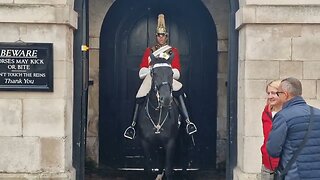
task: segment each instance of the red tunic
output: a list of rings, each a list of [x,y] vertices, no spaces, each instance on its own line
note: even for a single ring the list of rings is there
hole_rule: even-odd
[[[174,55],[174,57],[171,64],[172,68],[178,69],[180,71],[181,66],[180,63],[180,56],[178,51],[177,48],[173,48],[172,46],[172,51]],[[147,48],[144,53],[140,66],[140,68],[144,67],[148,68],[149,66],[149,62],[148,57],[150,56],[151,52],[151,48]]]
[[[262,114],[263,131],[264,137],[264,141],[262,147],[261,145],[262,160],[262,164],[267,168],[271,170],[276,170],[274,169],[278,166],[279,160],[279,158],[274,158],[270,157],[268,153],[266,148],[266,144],[268,140],[270,131],[271,131],[272,127],[272,114],[268,105],[266,105]]]

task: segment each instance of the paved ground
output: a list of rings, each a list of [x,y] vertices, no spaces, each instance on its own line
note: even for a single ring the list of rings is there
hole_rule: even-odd
[[[112,171],[114,172],[108,171],[90,171],[86,171],[86,176],[85,180],[147,180],[149,179],[145,177],[143,172],[139,171]],[[195,171],[189,172],[189,171],[185,173],[179,172],[175,172],[175,180],[225,180],[225,173],[223,172],[207,171]],[[150,180],[154,178],[149,178]]]

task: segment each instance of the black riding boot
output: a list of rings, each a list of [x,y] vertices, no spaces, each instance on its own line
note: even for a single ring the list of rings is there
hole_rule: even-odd
[[[184,100],[184,99],[183,95],[180,94],[178,98],[179,100],[179,105],[180,103],[179,107],[183,117],[184,118],[186,123],[187,123],[186,128],[186,132],[190,135],[196,132],[197,132],[197,128],[195,124],[191,122],[185,105]]]
[[[124,133],[124,137],[128,138],[129,139],[134,139],[135,137],[136,131],[135,133],[135,128],[134,128],[136,124],[138,113],[139,108],[139,104],[137,103],[136,103],[134,112],[133,116],[133,120],[131,125],[126,129]]]

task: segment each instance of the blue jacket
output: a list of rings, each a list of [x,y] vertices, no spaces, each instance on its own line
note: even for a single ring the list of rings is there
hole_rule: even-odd
[[[267,144],[267,150],[271,157],[280,157],[280,166],[285,167],[303,140],[305,133],[307,132],[310,118],[310,109],[302,97],[298,96],[285,103],[282,110],[275,115],[272,127]],[[314,115],[312,131],[310,133],[307,141],[304,147],[300,152],[296,160],[292,165],[287,174],[284,180],[320,180],[320,110],[314,107]]]

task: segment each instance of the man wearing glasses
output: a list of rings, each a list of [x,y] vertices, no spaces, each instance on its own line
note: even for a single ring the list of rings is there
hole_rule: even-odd
[[[277,94],[283,103],[282,110],[275,115],[270,135],[267,144],[268,153],[273,157],[280,157],[279,167],[281,167],[285,180],[316,179],[320,179],[320,109],[310,107],[301,96],[302,94],[302,87],[301,83],[298,79],[290,77],[281,81]],[[309,124],[311,123],[310,129],[308,133]],[[310,114],[313,110],[313,115]]]
[[[136,103],[133,116],[133,120],[130,126],[126,129],[124,133],[124,137],[132,140],[135,136],[135,127],[139,109],[139,107],[144,101],[145,97],[151,88],[150,63],[151,59],[149,58],[151,53],[156,57],[167,59],[173,54],[173,59],[171,65],[173,73],[173,85],[172,83],[173,91],[173,96],[179,101],[179,105],[178,105],[180,112],[186,123],[186,130],[189,135],[194,134],[197,130],[195,124],[191,122],[184,102],[184,94],[182,91],[182,84],[177,81],[180,77],[180,67],[181,69],[180,60],[180,56],[177,48],[171,46],[167,44],[168,38],[168,33],[166,29],[164,15],[160,14],[158,17],[158,22],[156,32],[156,38],[157,44],[152,47],[149,47],[145,50],[140,67],[139,75],[140,79],[144,79],[137,93],[136,98]]]

